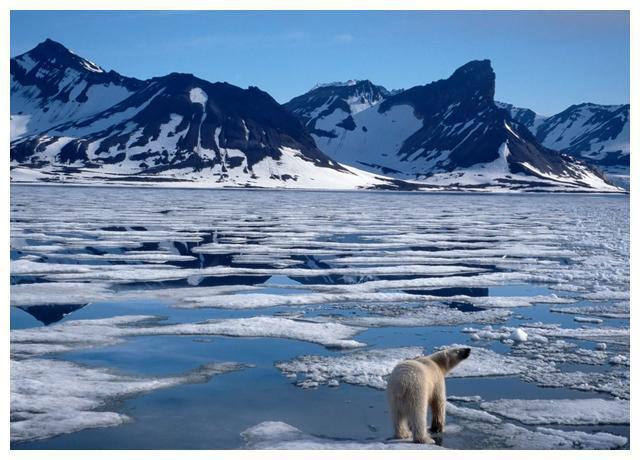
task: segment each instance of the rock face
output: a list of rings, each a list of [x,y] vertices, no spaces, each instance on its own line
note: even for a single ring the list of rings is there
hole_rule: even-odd
[[[531,111],[514,114],[507,106],[494,102],[495,76],[489,60],[471,61],[458,69],[447,79],[392,94],[368,82],[368,88],[379,88],[363,110],[353,111],[350,102],[354,95],[342,86],[324,86],[292,100],[285,105],[308,126],[319,148],[337,161],[399,178],[415,180],[432,187],[473,188],[543,189],[548,187],[613,189],[601,174],[580,161],[541,145],[528,128],[540,122],[540,117]]]
[[[113,72],[106,72],[97,65],[77,56],[59,44],[48,40],[31,51],[12,59],[12,128],[21,123],[12,133],[11,164],[24,174],[25,167],[49,180],[145,180],[190,181],[205,185],[290,186],[317,188],[394,187],[402,186],[401,181],[380,179],[334,162],[317,148],[313,139],[299,121],[266,93],[254,87],[244,89],[225,83],[211,83],[189,74],[173,74],[144,81],[127,78]]]

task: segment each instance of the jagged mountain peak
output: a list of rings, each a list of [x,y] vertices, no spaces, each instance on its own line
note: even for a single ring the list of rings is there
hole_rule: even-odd
[[[317,83],[309,92],[320,90],[331,89],[345,92],[349,91],[354,92],[358,90],[376,90],[386,94],[390,92],[383,86],[374,84],[373,82],[367,79],[359,80],[355,79],[351,79],[346,81],[338,81],[326,83]]]
[[[68,67],[82,72],[107,73],[104,69],[95,63],[87,59],[81,57],[60,43],[48,38],[40,43],[31,50],[16,57],[15,60],[17,60],[28,74],[33,68],[32,66],[46,63],[60,67]]]
[[[474,60],[470,61],[456,69],[449,78],[454,80],[467,79],[471,78],[479,81],[484,80],[491,81],[495,81],[495,75],[490,59],[483,59],[481,60]]]
[[[100,66],[74,53],[63,45],[49,38],[31,50],[10,60],[11,88],[11,140],[42,132],[60,123],[76,120],[95,114],[121,101],[143,87],[146,83],[140,80],[123,76],[114,71],[107,72]]]
[[[330,137],[334,135],[330,130],[326,130],[320,120],[325,117],[336,118],[335,122],[340,126],[349,129],[354,126],[352,116],[379,104],[392,94],[384,87],[373,83],[369,80],[350,80],[346,83],[333,83],[318,85],[308,92],[289,101],[284,106],[298,117],[309,131],[320,136],[326,136]]]
[[[363,82],[367,82],[368,80],[350,79],[346,81],[338,81],[322,83],[318,83],[312,87],[310,91],[320,88],[329,87],[336,87],[355,86]]]
[[[380,105],[380,110],[385,111],[394,105],[405,104],[411,105],[419,112],[430,112],[436,107],[445,107],[454,103],[458,103],[468,109],[472,107],[481,110],[493,104],[495,89],[495,75],[490,60],[478,60],[469,62],[455,70],[450,77],[410,88],[387,99]]]
[[[360,104],[375,105],[392,93],[383,86],[375,84],[369,80],[354,80],[343,82],[337,82],[318,84],[306,93],[293,99],[284,105],[294,110],[305,109],[305,106],[324,103],[328,100],[337,100],[339,99],[351,104]]]

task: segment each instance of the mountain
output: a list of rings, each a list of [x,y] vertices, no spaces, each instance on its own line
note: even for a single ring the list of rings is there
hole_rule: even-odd
[[[225,83],[212,83],[188,74],[175,73],[142,81],[106,70],[49,39],[11,61],[11,179],[17,182],[55,182],[127,184],[140,183],[201,187],[274,187],[340,189],[371,188],[375,189],[617,191],[596,171],[570,157],[541,146],[523,124],[493,102],[495,77],[489,61],[473,61],[458,69],[450,78],[402,91],[389,91],[364,79],[318,86],[283,106],[255,86],[244,89]]]
[[[318,85],[308,92],[289,101],[285,106],[300,119],[308,130],[317,137],[331,139],[337,137],[336,127],[348,130],[354,130],[353,115],[375,106],[392,94],[385,87],[375,85],[368,80],[350,80],[346,82],[340,82]],[[337,118],[330,118],[337,113]]]
[[[548,118],[536,128],[535,134],[539,141],[550,148],[562,151],[601,167],[606,170],[628,170],[630,163],[630,130],[629,119],[630,105],[602,105],[587,103],[573,105],[561,112]]]
[[[74,120],[100,112],[125,99],[144,86],[144,82],[133,78],[125,77],[113,71],[108,72],[92,62],[78,56],[57,42],[48,39],[30,51],[10,60],[10,80],[11,136],[12,140],[40,132],[59,123]]]
[[[608,178],[617,185],[629,190],[630,144],[629,117],[630,105],[601,105],[590,103],[574,105],[555,115],[547,117],[540,115],[529,109],[497,102],[497,106],[509,110],[512,118],[522,123],[535,135],[538,141],[547,147],[564,152],[597,167],[606,173]]]
[[[189,74],[173,74],[144,81],[127,78],[113,72],[106,72],[97,65],[77,56],[58,43],[48,40],[31,51],[11,60],[12,129],[15,117],[24,120],[20,130],[12,134],[11,159],[13,180],[108,182],[168,182],[206,186],[224,185],[315,188],[358,188],[362,187],[411,188],[410,184],[375,176],[337,163],[320,151],[307,131],[297,119],[266,93],[254,87],[244,89],[225,83],[211,83]]]
[[[301,121],[312,128],[311,133],[320,149],[339,162],[402,179],[418,181],[426,187],[440,187],[459,189],[486,189],[505,188],[513,190],[552,189],[577,190],[594,188],[605,191],[615,190],[598,171],[571,157],[541,145],[522,122],[512,117],[510,111],[494,102],[495,76],[489,60],[469,62],[455,71],[449,78],[393,94],[378,93],[363,110],[353,111],[349,103],[351,86],[322,86],[285,104]],[[379,88],[369,82],[371,88]],[[535,113],[530,118],[535,121]]]
[[[535,134],[539,126],[548,118],[538,114],[531,109],[518,107],[511,104],[495,101],[496,106],[500,108],[508,111],[512,119],[525,126],[531,133]]]

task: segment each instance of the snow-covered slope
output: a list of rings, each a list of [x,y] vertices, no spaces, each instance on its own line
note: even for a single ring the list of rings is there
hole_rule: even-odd
[[[336,82],[317,85],[310,91],[289,101],[285,106],[300,119],[308,130],[317,138],[333,139],[337,137],[338,129],[351,130],[356,129],[352,116],[378,104],[391,94],[385,87],[375,85],[367,80],[350,80],[346,82]]]
[[[125,99],[143,86],[144,82],[136,79],[124,77],[113,71],[107,72],[98,65],[75,54],[57,42],[47,39],[30,51],[10,60],[11,82],[10,102],[11,114],[11,140],[41,132],[57,124],[74,120],[97,113]]]
[[[527,121],[527,117],[513,118],[507,106],[494,104],[495,75],[488,60],[470,62],[458,69],[447,79],[416,87],[394,94],[380,92],[365,109],[356,111],[352,110],[341,86],[323,86],[291,101],[285,105],[308,126],[319,148],[337,161],[398,178],[416,180],[429,187],[469,189],[559,189],[570,190],[596,189],[603,191],[616,190],[595,170],[567,155],[543,147],[519,120]],[[538,121],[532,111],[528,116],[534,122]]]
[[[560,113],[547,118],[535,131],[536,136],[541,143],[550,148],[560,150],[610,171],[628,169],[630,162],[630,132],[629,117],[630,105],[600,105],[587,103],[572,106]]]
[[[538,114],[531,110],[497,102],[497,106],[509,110],[513,119],[518,121],[524,125],[535,135],[539,142],[549,148],[561,151],[599,167],[606,172],[614,174],[628,174],[630,162],[629,104],[619,105],[601,105],[590,103],[585,103],[571,106],[560,113],[547,117]]]
[[[11,148],[12,180],[17,181],[49,181],[118,183],[145,182],[200,186],[252,186],[344,189],[378,187],[387,188],[411,188],[408,184],[340,165],[321,152],[300,122],[266,93],[254,87],[245,90],[226,83],[211,83],[188,74],[172,74],[143,82],[105,73],[100,67],[73,54],[55,42],[48,41],[12,61],[12,110],[17,107],[11,123],[15,133]],[[106,75],[109,81],[98,80]]]

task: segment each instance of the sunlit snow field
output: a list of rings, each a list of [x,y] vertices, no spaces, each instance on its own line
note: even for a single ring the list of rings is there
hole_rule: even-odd
[[[13,449],[421,448],[410,443],[387,441],[392,434],[385,396],[386,376],[398,361],[456,344],[472,347],[471,356],[447,378],[448,403],[446,432],[436,437],[438,448],[598,449],[629,448],[629,196],[458,194],[161,189],[11,186],[11,436]]]

